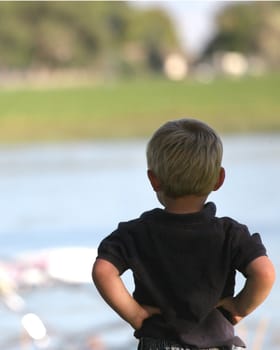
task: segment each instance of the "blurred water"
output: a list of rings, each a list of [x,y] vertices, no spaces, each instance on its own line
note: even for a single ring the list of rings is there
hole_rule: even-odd
[[[136,217],[143,211],[159,206],[146,178],[145,151],[146,140],[131,140],[125,141],[58,144],[48,144],[1,146],[0,151],[0,260],[12,259],[22,252],[55,247],[76,246],[96,247],[99,241],[116,227],[118,222]],[[226,182],[220,190],[212,194],[209,199],[216,203],[219,215],[231,216],[247,224],[252,232],[256,231],[260,232],[270,255],[278,271],[280,262],[278,251],[280,240],[278,233],[279,220],[278,211],[278,183],[280,176],[280,135],[251,135],[237,136],[233,135],[224,137],[224,164],[227,174]],[[75,286],[55,285],[48,288],[23,291],[22,295],[26,301],[29,310],[38,314],[46,324],[53,341],[48,349],[90,349],[86,345],[86,339],[95,334],[101,336],[106,348],[111,350],[119,348],[123,350],[135,349],[135,343],[132,336],[132,330],[126,325],[103,303],[92,285]],[[279,295],[280,289],[278,281],[269,299],[252,315],[245,320],[240,329],[248,341],[248,345],[253,344],[255,329],[261,320],[268,323],[264,347],[269,350],[279,349]],[[0,304],[0,347],[6,350],[19,349],[19,336],[22,332],[20,324],[20,315],[14,314]],[[131,275],[127,273],[124,277],[132,290]]]

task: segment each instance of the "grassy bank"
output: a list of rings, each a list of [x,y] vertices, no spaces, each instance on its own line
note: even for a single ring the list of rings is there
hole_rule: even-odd
[[[44,140],[92,139],[96,138],[145,136],[151,133],[158,125],[167,120],[187,116],[203,119],[221,132],[253,132],[280,131],[280,106],[279,99],[280,75],[275,75],[255,78],[248,77],[241,80],[219,79],[207,84],[195,81],[177,82],[158,80],[129,81],[92,86],[66,88],[42,89],[33,89],[29,88],[14,90],[0,89],[0,142],[14,142]]]

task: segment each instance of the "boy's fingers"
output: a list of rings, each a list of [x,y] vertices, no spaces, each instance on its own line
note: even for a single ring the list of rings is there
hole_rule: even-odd
[[[160,314],[161,312],[161,310],[159,308],[147,305],[142,305],[142,306],[150,315],[155,314]]]

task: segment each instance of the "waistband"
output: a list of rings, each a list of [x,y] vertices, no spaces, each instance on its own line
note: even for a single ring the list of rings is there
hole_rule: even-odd
[[[228,346],[211,347],[205,348],[200,348],[186,345],[186,346],[181,345],[175,342],[163,339],[157,339],[145,337],[144,338],[140,338],[138,348],[137,350],[243,350],[246,348],[234,345]]]

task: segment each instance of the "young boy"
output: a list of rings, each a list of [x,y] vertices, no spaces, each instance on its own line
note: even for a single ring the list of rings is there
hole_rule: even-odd
[[[151,185],[164,209],[155,209],[144,213],[137,219],[119,224],[118,229],[101,242],[92,274],[95,285],[106,302],[126,321],[135,329],[135,337],[139,339],[139,350],[224,349],[237,349],[245,347],[243,341],[234,334],[233,326],[250,313],[268,296],[274,281],[274,268],[267,256],[259,234],[249,234],[247,227],[228,217],[219,218],[215,216],[216,209],[213,203],[205,203],[210,192],[218,190],[222,186],[225,176],[225,170],[221,167],[222,155],[222,144],[218,135],[207,125],[194,119],[181,119],[166,123],[157,130],[148,143],[147,152],[148,174]],[[135,290],[132,297],[125,287],[119,275],[128,269],[132,269],[135,285]],[[246,277],[246,283],[238,295],[234,296],[235,274],[237,269]]]

